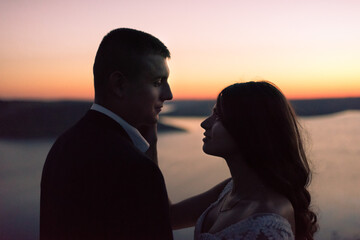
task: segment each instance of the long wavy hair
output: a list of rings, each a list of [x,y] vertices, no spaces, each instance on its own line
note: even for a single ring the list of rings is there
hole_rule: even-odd
[[[239,83],[226,87],[219,95],[217,101],[217,107],[221,120],[228,131],[236,141],[246,162],[259,176],[265,184],[272,189],[288,198],[294,209],[296,227],[296,231],[295,235],[296,239],[301,239],[312,240],[314,234],[318,228],[316,214],[310,209],[311,197],[307,189],[311,179],[311,173],[300,133],[300,126],[297,120],[296,115],[291,105],[280,91],[274,84],[264,81],[254,82]]]

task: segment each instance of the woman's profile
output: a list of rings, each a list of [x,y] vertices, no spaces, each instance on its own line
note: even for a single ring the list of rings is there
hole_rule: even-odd
[[[224,158],[229,168],[231,175],[231,179],[224,188],[217,200],[210,205],[202,214],[197,221],[195,227],[195,240],[226,239],[313,239],[313,235],[317,229],[317,218],[314,212],[310,210],[311,197],[307,189],[310,182],[311,173],[304,149],[296,116],[290,104],[278,88],[272,83],[263,81],[255,82],[238,83],[227,87],[219,94],[211,116],[201,123],[201,127],[205,129],[203,142],[203,151],[207,154]]]

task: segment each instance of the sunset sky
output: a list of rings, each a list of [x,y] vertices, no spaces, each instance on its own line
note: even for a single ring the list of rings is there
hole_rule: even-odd
[[[288,98],[360,97],[360,0],[217,0],[184,0],[180,1],[140,0],[125,1],[117,0],[94,1],[90,0],[1,0],[0,5],[0,99],[82,99],[89,100],[93,98],[92,66],[97,48],[103,36],[112,29],[120,27],[136,28],[152,34],[164,42],[171,51],[172,57],[170,61],[170,81],[175,99],[194,98],[214,98],[222,88],[232,83],[253,80],[268,80],[278,85]]]

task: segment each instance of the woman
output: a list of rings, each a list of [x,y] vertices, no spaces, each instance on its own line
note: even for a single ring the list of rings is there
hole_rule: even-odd
[[[234,84],[224,89],[219,95],[212,115],[202,122],[201,126],[205,129],[203,151],[208,154],[224,158],[230,170],[232,179],[226,186],[217,200],[206,209],[197,221],[195,228],[195,239],[292,239],[313,239],[313,235],[317,229],[317,219],[315,214],[309,209],[311,198],[307,188],[310,181],[310,171],[300,135],[298,123],[294,112],[290,104],[279,90],[271,83],[262,81]]]

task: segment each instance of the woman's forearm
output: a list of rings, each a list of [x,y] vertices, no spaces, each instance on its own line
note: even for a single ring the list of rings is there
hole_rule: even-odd
[[[208,207],[212,203],[216,201],[219,195],[224,188],[226,184],[231,180],[227,179],[205,192],[187,199],[175,204],[170,204],[170,217],[173,230],[194,226],[197,220],[200,216]]]

